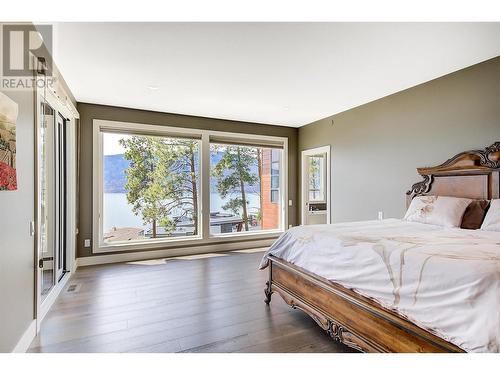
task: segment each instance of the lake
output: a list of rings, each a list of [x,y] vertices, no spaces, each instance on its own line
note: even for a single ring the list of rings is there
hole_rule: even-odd
[[[114,227],[132,227],[148,229],[150,227],[143,224],[142,218],[134,215],[132,211],[132,206],[127,201],[126,194],[122,193],[105,193],[103,202],[104,210],[103,220],[104,224],[103,227],[104,233],[108,232]],[[218,193],[212,193],[210,196],[210,202],[211,212],[223,212],[222,206],[228,202],[230,198],[222,199]],[[249,203],[248,208],[249,212],[255,212],[259,210],[260,204],[259,195],[254,193],[247,193]]]

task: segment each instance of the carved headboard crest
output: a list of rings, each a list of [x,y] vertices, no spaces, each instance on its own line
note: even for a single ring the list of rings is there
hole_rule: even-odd
[[[481,165],[496,169],[496,168],[500,168],[500,142],[496,142],[490,146],[485,148],[484,151],[479,150],[475,151],[480,157]]]
[[[423,175],[423,181],[418,182],[412,185],[411,189],[406,192],[406,194],[410,196],[412,198],[419,195],[422,195],[428,192],[432,183],[433,177],[432,175]]]
[[[484,196],[485,199],[490,199],[498,197],[499,193],[500,149],[500,142],[496,142],[483,150],[473,150],[460,153],[451,158],[442,164],[434,167],[417,168],[418,173],[423,177],[423,180],[412,185],[411,189],[406,193],[409,202],[415,196],[427,194],[433,190],[437,190],[442,196],[449,192],[449,195],[469,197]],[[439,187],[433,187],[434,183],[439,179]],[[472,176],[477,176],[474,178],[469,178]]]

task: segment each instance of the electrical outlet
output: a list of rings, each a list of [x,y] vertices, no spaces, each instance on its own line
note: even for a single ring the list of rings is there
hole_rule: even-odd
[[[378,214],[378,220],[383,220],[383,211],[379,211]]]
[[[89,248],[91,245],[91,240],[89,239],[85,239],[84,242],[84,246],[85,248]]]
[[[293,204],[292,200],[289,200],[288,203],[289,206],[291,207]]]

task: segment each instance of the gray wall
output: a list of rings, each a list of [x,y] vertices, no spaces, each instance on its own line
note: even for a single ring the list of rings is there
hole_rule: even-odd
[[[274,136],[287,137],[289,152],[288,158],[289,168],[289,184],[288,191],[289,197],[294,203],[293,207],[289,207],[289,224],[296,225],[297,221],[296,209],[297,187],[297,139],[298,131],[294,128],[216,119],[173,114],[83,103],[78,103],[78,110],[80,114],[80,148],[81,146],[79,189],[79,233],[77,257],[93,256],[91,248],[83,248],[83,240],[92,238],[92,163],[93,147],[92,130],[93,120],[96,119],[178,127],[202,129]]]
[[[16,154],[17,177],[18,191],[0,191],[0,352],[11,352],[34,318],[35,314],[35,243],[29,232],[29,222],[34,220],[35,172],[34,158],[35,136],[34,92],[30,90],[18,91],[1,91],[19,104],[19,111],[16,132]],[[59,81],[61,88],[57,88],[60,95],[66,95],[75,104],[75,99],[55,66],[55,74]],[[0,42],[2,39],[2,23],[0,23]]]
[[[440,164],[457,153],[471,149],[483,148],[500,139],[500,57],[493,59],[457,72],[313,123],[299,129],[299,151],[328,144],[332,146],[332,220],[336,222],[357,220],[376,219],[378,211],[384,211],[385,217],[401,217],[405,211],[405,193],[415,181],[420,180],[415,168]]]
[[[29,223],[34,217],[34,111],[33,95],[32,91],[16,92],[2,92],[19,104],[19,111],[16,132],[16,141],[17,157],[16,162],[18,191],[0,191],[0,352],[11,352],[34,318],[34,238],[29,235]]]

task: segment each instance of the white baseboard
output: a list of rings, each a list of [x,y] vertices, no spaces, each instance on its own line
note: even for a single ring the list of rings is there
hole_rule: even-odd
[[[175,248],[169,249],[134,252],[114,254],[98,255],[76,258],[76,267],[114,263],[154,259],[170,257],[190,255],[227,251],[266,247],[270,246],[275,242],[275,238],[266,239],[251,241],[204,245],[182,248]]]
[[[32,320],[30,324],[26,330],[21,337],[17,344],[12,351],[14,353],[25,353],[28,349],[31,343],[35,337],[36,335],[36,320]]]

